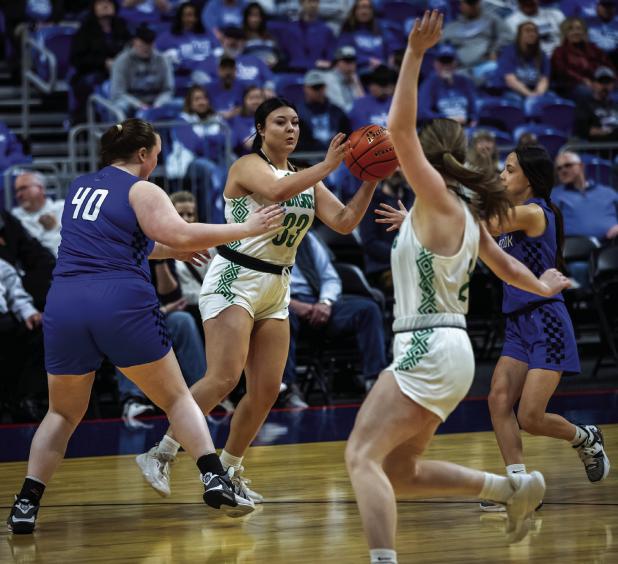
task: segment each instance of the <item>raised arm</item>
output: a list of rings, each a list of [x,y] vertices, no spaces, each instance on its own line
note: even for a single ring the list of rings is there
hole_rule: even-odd
[[[323,183],[319,182],[316,186],[315,194],[316,196],[316,214],[319,219],[329,227],[335,231],[342,234],[350,234],[360,222],[366,211],[370,203],[378,182],[363,182],[356,192],[351,200],[345,205],[331,192],[327,189]]]
[[[272,201],[285,201],[315,185],[321,181],[338,167],[345,156],[348,144],[345,140],[345,134],[339,133],[332,140],[324,160],[308,168],[293,174],[278,178],[267,163],[257,155],[248,155],[240,159],[229,169],[228,186],[237,187],[248,192],[257,193]]]
[[[495,275],[505,282],[522,290],[545,297],[552,297],[571,285],[569,280],[556,269],[548,269],[539,279],[524,265],[516,259],[504,252],[497,244],[488,232],[485,226],[481,224],[480,229],[480,242],[479,255],[481,259]]]
[[[443,15],[434,10],[433,12],[425,12],[422,21],[416,20],[408,39],[408,45],[405,53],[388,118],[388,127],[401,167],[406,178],[423,204],[438,209],[444,213],[456,213],[456,202],[449,196],[447,187],[442,177],[429,163],[423,152],[417,132],[418,80],[421,66],[425,51],[435,45],[441,37]]]
[[[270,206],[250,215],[246,222],[220,225],[216,224],[187,223],[178,214],[166,193],[161,188],[147,181],[138,181],[129,191],[129,201],[135,212],[140,226],[146,236],[168,247],[182,251],[198,251],[255,235],[278,229],[282,221],[284,210],[280,205]]]

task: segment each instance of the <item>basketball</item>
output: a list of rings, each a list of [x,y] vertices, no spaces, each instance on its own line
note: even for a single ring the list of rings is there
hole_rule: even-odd
[[[388,130],[382,126],[374,125],[368,125],[354,131],[349,137],[350,149],[345,159],[345,164],[353,176],[365,181],[374,181],[383,179],[391,176],[399,164]]]

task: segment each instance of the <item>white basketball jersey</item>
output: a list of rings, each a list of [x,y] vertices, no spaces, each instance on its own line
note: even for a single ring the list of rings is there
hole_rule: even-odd
[[[470,277],[478,258],[480,234],[479,227],[467,205],[462,201],[465,212],[465,227],[462,245],[455,255],[448,257],[438,255],[423,247],[416,237],[413,226],[412,211],[402,224],[398,235],[393,244],[391,255],[395,300],[395,330],[403,330],[410,325],[410,320],[421,315],[433,314],[433,319],[440,319],[442,313],[447,324],[453,314],[465,315],[468,310],[468,290]]]
[[[278,265],[290,265],[294,263],[297,248],[313,222],[315,214],[315,194],[313,186],[283,203],[286,209],[282,228],[277,232],[247,238],[227,244],[227,246],[241,253]],[[227,223],[243,223],[251,213],[263,206],[267,206],[276,203],[254,192],[253,194],[236,198],[228,198],[224,196],[225,204],[225,216]],[[280,178],[295,173],[288,170],[280,170],[270,165],[275,174]]]

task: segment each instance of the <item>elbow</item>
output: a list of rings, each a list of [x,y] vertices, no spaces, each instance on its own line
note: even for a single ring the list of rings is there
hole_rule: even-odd
[[[195,250],[195,244],[190,234],[190,230],[182,227],[181,229],[171,230],[164,236],[155,238],[155,240],[162,244],[179,251],[190,251]]]
[[[348,235],[352,233],[357,226],[358,222],[354,222],[351,218],[341,217],[330,227],[339,234],[344,235]]]

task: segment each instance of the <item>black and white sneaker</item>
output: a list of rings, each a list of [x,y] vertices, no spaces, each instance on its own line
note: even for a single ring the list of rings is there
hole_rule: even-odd
[[[249,498],[239,489],[235,487],[231,480],[229,469],[227,474],[222,475],[207,473],[200,477],[205,488],[203,496],[204,502],[211,507],[222,510],[227,515],[231,517],[240,517],[252,512],[255,510],[255,503]],[[229,468],[231,469],[233,474],[233,468]]]
[[[578,452],[578,454],[584,465],[588,478],[590,482],[597,482],[606,478],[609,473],[610,467],[610,462],[604,450],[604,441],[603,434],[600,428],[595,425],[577,425],[586,430],[588,434],[588,438],[578,445],[573,446]]]
[[[30,534],[34,531],[37,515],[40,505],[35,505],[27,499],[19,499],[15,495],[15,501],[11,510],[11,512],[7,520],[8,527],[12,532],[14,534]]]

